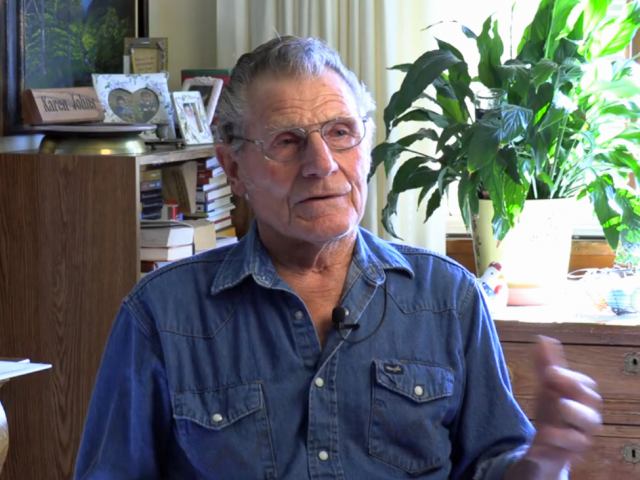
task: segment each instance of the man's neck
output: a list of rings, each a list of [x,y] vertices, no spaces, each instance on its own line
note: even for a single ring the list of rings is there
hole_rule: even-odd
[[[258,230],[262,242],[276,268],[279,273],[286,272],[300,275],[315,274],[337,270],[346,271],[350,265],[357,236],[357,228],[342,237],[323,243],[311,243],[284,237],[269,227],[265,227],[258,223]]]

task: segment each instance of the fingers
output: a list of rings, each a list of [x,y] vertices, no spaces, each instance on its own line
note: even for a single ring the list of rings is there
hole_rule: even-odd
[[[559,367],[550,367],[543,378],[541,383],[541,387],[546,390],[554,393],[559,398],[564,398],[576,401],[594,409],[599,410],[602,406],[602,400],[600,396],[596,391],[597,384],[594,380],[583,374]]]
[[[560,399],[558,406],[558,412],[562,420],[574,430],[568,430],[588,435],[593,435],[600,430],[602,422],[602,418],[599,412],[593,408],[591,408],[584,404],[568,399]]]
[[[538,454],[543,451],[556,452],[559,457],[569,455],[578,455],[587,451],[592,446],[592,440],[591,436],[574,429],[568,429],[546,425],[540,427],[537,432],[535,448],[539,450]]]
[[[539,378],[544,377],[548,368],[552,366],[556,366],[566,367],[566,363],[562,346],[560,342],[549,337],[540,336],[534,356],[534,363],[536,372]]]

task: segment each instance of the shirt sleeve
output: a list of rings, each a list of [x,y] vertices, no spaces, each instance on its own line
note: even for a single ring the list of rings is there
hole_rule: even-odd
[[[503,480],[508,467],[523,455],[534,434],[534,429],[513,396],[507,370],[498,336],[483,297],[474,282],[470,281],[466,294],[462,297],[458,311],[462,343],[461,354],[466,373],[460,409],[456,422],[452,425],[453,457],[452,480]]]
[[[176,478],[168,469],[182,470],[183,478],[195,478],[198,476],[185,473],[190,471],[183,457],[172,456],[170,463],[165,460],[173,442],[171,407],[161,346],[157,333],[152,333],[143,327],[129,306],[124,303],[113,325],[98,374],[92,397],[76,464],[74,480],[152,480]]]

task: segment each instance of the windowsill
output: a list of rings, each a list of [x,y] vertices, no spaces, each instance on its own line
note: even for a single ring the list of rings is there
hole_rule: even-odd
[[[593,312],[585,303],[582,312],[575,302],[565,302],[564,305],[556,304],[545,306],[511,306],[496,312],[492,316],[495,322],[507,321],[527,323],[546,324],[598,324],[612,326],[640,326],[640,314],[615,316],[614,314],[608,314]]]
[[[570,263],[568,272],[579,270],[586,268],[601,268],[612,267],[615,256],[604,239],[574,237],[572,243],[572,247]],[[475,274],[475,261],[472,241],[469,235],[447,235],[446,249],[447,255],[461,264],[470,271]]]

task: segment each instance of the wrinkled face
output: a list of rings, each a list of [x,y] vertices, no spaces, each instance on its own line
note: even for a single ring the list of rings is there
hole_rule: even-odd
[[[234,193],[241,196],[248,194],[262,234],[263,229],[270,229],[280,236],[306,242],[321,243],[337,239],[353,231],[363,216],[367,193],[367,176],[369,169],[373,127],[370,119],[366,124],[365,138],[359,145],[345,151],[335,151],[328,146],[318,131],[310,133],[298,159],[283,164],[266,159],[260,146],[246,142],[235,157],[225,149],[232,161],[223,161]],[[326,70],[320,77],[292,79],[272,78],[259,79],[250,89],[245,139],[258,140],[284,129],[303,127],[309,131],[318,129],[322,123],[341,117],[361,117],[351,90],[341,77],[332,70]],[[338,137],[344,134],[341,129],[324,133]],[[292,141],[285,136],[278,139],[286,145]],[[225,157],[225,152],[219,150],[218,157]]]

